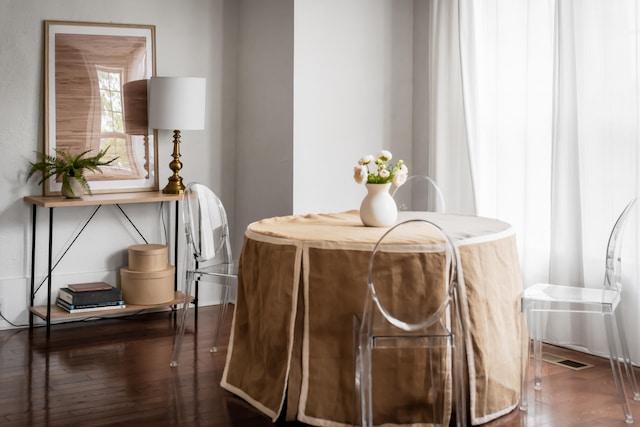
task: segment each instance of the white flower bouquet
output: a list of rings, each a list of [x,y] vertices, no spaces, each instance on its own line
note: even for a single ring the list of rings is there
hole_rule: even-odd
[[[392,154],[386,150],[381,150],[376,156],[368,155],[362,157],[354,168],[354,180],[359,184],[367,183],[370,184],[383,184],[392,182],[397,188],[406,182],[408,174],[408,169],[403,160],[399,160],[394,166],[388,162],[392,159]]]

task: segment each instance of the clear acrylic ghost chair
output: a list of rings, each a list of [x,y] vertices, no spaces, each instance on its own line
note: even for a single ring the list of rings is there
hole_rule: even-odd
[[[399,211],[420,211],[445,212],[445,202],[443,194],[434,180],[428,176],[422,175],[413,175],[407,179],[405,183],[399,187],[392,188],[392,196],[396,202]]]
[[[181,200],[181,208],[183,219],[186,244],[184,255],[184,285],[182,289],[184,297],[178,317],[178,324],[175,335],[172,359],[170,363],[171,368],[177,366],[185,331],[186,320],[189,306],[192,300],[192,290],[194,283],[197,289],[199,282],[204,281],[220,286],[221,290],[221,305],[219,309],[217,322],[214,328],[214,341],[211,351],[216,352],[219,333],[225,317],[229,301],[230,293],[237,288],[237,269],[232,256],[227,218],[224,206],[216,195],[207,187],[198,183],[191,183],[187,185]]]
[[[526,341],[523,345],[523,368],[520,410],[528,410],[527,385],[529,358],[529,334],[526,329],[528,324],[533,344],[534,384],[535,390],[541,390],[542,342],[543,317],[550,312],[585,313],[602,315],[608,344],[610,363],[619,401],[624,412],[626,423],[633,423],[633,418],[628,402],[622,372],[621,361],[632,390],[634,400],[640,400],[640,396],[619,312],[617,308],[620,301],[622,287],[621,266],[621,248],[623,232],[631,211],[637,200],[633,199],[625,208],[617,220],[610,235],[606,251],[605,277],[602,288],[589,288],[539,283],[525,289],[522,298],[523,327],[522,336]]]
[[[364,426],[374,426],[373,413],[374,406],[373,397],[372,353],[382,348],[384,353],[390,349],[420,349],[423,353],[425,370],[424,399],[417,403],[433,424],[449,426],[451,409],[455,405],[456,426],[466,426],[465,358],[463,329],[459,314],[457,273],[458,255],[450,239],[442,229],[432,222],[421,219],[412,219],[398,224],[391,228],[377,242],[370,257],[368,272],[368,287],[362,318],[354,317],[355,418],[354,424]],[[402,420],[401,424],[411,424],[416,421]],[[377,420],[376,425],[391,421]]]

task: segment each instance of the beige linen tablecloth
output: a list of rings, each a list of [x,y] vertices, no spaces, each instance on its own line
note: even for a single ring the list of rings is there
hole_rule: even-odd
[[[367,284],[367,267],[371,250],[387,228],[363,227],[356,210],[337,214],[303,215],[272,218],[253,223],[247,229],[240,258],[237,303],[221,386],[241,397],[275,421],[286,404],[286,417],[314,425],[329,426],[351,425],[354,419],[352,322],[354,314],[361,315]],[[468,372],[470,419],[474,425],[487,422],[513,410],[518,403],[520,378],[520,325],[519,304],[522,287],[514,230],[507,224],[494,219],[462,215],[427,213],[401,213],[399,220],[420,216],[433,221],[445,229],[459,248],[464,289],[462,297],[463,317],[467,327]],[[407,382],[407,390],[398,391],[378,390],[380,418],[389,425],[429,425],[414,417],[406,407],[393,421],[385,411],[397,399],[420,399],[411,395],[412,385]],[[407,375],[410,380],[413,366],[404,359],[397,359],[392,375]],[[384,368],[373,375],[384,378]]]

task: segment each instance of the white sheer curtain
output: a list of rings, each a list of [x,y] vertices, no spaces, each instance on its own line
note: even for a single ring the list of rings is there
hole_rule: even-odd
[[[539,281],[567,284],[584,283],[590,287],[600,287],[603,281],[605,248],[614,221],[628,201],[638,193],[640,155],[638,133],[639,114],[638,9],[637,0],[475,0],[435,1],[430,2],[430,14],[449,18],[448,27],[438,25],[431,27],[430,60],[453,63],[450,73],[460,72],[455,85],[450,74],[442,85],[437,72],[429,74],[430,86],[446,91],[435,98],[429,116],[430,125],[435,129],[452,127],[438,112],[452,110],[463,118],[462,138],[446,139],[439,130],[430,134],[431,153],[465,153],[473,193],[472,204],[477,214],[501,218],[511,223],[517,230],[525,285]],[[640,334],[634,326],[639,323],[640,301],[637,289],[638,229],[637,218],[627,231],[623,256],[628,282],[623,292],[622,307],[634,361],[640,364]],[[568,318],[554,318],[546,337],[553,342],[576,345],[596,354],[607,352],[599,319],[579,319],[571,323]],[[466,177],[448,174],[449,164],[437,156],[431,171],[447,190],[468,186]],[[447,200],[447,205],[462,212],[469,209],[455,200]],[[457,60],[449,49],[456,49]]]

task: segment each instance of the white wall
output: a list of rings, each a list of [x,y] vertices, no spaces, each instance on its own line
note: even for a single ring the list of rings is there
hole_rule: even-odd
[[[335,212],[358,208],[366,190],[353,181],[353,168],[360,157],[366,154],[373,154],[383,148],[391,150],[396,160],[402,158],[411,166],[412,98],[413,0],[322,0],[296,0],[295,15],[294,132],[293,211],[297,213],[318,212]]]
[[[2,314],[14,323],[24,325],[28,320],[28,281],[30,262],[30,207],[22,201],[24,195],[43,193],[36,181],[24,183],[28,162],[35,159],[34,151],[43,149],[43,20],[57,20],[147,24],[156,25],[156,51],[157,75],[199,76],[207,78],[207,116],[206,131],[184,131],[181,145],[184,167],[181,173],[186,182],[196,180],[207,184],[219,192],[233,219],[234,186],[235,96],[235,72],[236,2],[231,0],[136,0],[113,0],[106,2],[79,0],[0,0],[0,143],[3,158],[0,185],[0,299]],[[126,246],[140,242],[130,227],[119,226],[125,222],[113,209],[103,208],[56,269],[54,288],[74,281],[97,280],[115,281],[120,267],[126,265]],[[58,254],[69,242],[70,237],[90,214],[90,208],[55,210],[54,254]],[[150,240],[161,241],[165,238],[161,226],[159,206],[125,206],[127,212]],[[170,174],[171,134],[163,132],[159,135],[159,163],[160,187],[164,187]],[[46,211],[39,210],[38,268],[36,274],[40,280],[45,272],[46,226]],[[44,288],[36,296],[36,303],[43,303],[47,292]],[[204,291],[202,297],[205,303],[215,297]],[[0,319],[0,329],[10,326]]]

